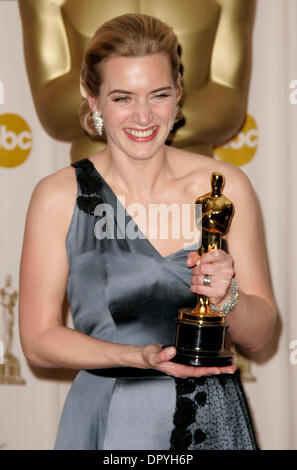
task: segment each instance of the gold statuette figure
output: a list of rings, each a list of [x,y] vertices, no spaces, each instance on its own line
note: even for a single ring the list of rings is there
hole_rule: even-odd
[[[179,309],[179,316],[177,321],[176,338],[175,346],[177,350],[177,354],[173,360],[175,362],[191,365],[202,366],[216,366],[231,365],[233,356],[232,352],[224,349],[225,344],[226,320],[225,314],[215,310],[210,305],[210,298],[204,295],[197,294],[197,306],[193,309],[187,308],[183,308]],[[198,198],[194,204],[201,204],[202,228],[202,236],[201,245],[198,251],[199,256],[208,251],[215,249],[221,249],[222,242],[222,238],[228,231],[231,221],[234,208],[232,202],[225,197],[222,193],[222,189],[224,184],[224,178],[221,174],[213,173],[211,179],[212,191]],[[197,225],[200,221],[196,220]]]

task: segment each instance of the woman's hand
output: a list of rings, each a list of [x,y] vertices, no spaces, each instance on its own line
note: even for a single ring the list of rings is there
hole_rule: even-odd
[[[227,299],[229,295],[229,289],[232,277],[234,276],[234,262],[231,255],[220,249],[216,249],[203,254],[199,257],[198,252],[192,252],[188,254],[187,261],[187,267],[193,267],[190,291],[194,293],[205,295],[211,298],[211,302],[214,304],[224,303]],[[208,287],[203,284],[203,279],[205,275],[209,275],[211,283]]]
[[[188,254],[187,263],[187,267],[193,267],[192,272],[191,291],[211,297],[212,303],[217,304],[225,300],[229,295],[229,289],[231,280],[234,274],[233,262],[233,258],[223,250],[214,250],[204,254],[200,258],[197,252],[192,252]],[[225,373],[234,373],[236,369],[234,365],[222,367],[198,367],[179,364],[171,361],[176,354],[176,348],[171,346],[162,350],[162,345],[153,344],[143,347],[142,352],[143,359],[146,367],[159,370],[169,375],[180,378],[195,377]],[[211,277],[211,285],[207,286],[203,285],[203,277],[207,274]]]
[[[222,367],[201,367],[189,366],[172,362],[170,361],[176,354],[176,348],[172,346],[167,347],[163,349],[161,344],[152,344],[143,347],[142,352],[143,359],[146,366],[148,368],[159,370],[171,376],[179,378],[197,377],[225,373],[234,373],[236,369],[234,365]]]

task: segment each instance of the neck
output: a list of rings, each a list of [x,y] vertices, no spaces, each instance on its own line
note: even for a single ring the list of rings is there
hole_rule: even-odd
[[[123,153],[118,151],[114,152],[111,146],[108,145],[103,152],[105,160],[105,177],[120,191],[127,194],[136,199],[139,197],[149,199],[152,193],[160,191],[171,174],[170,168],[168,162],[168,147],[164,145],[156,154],[149,158],[143,159],[138,159],[130,157]]]

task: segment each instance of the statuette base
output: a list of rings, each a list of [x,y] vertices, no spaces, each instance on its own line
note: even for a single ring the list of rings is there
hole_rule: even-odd
[[[17,385],[23,385],[26,383],[24,379],[23,380],[20,374],[20,365],[19,361],[16,357],[11,354],[8,354],[10,355],[4,357],[4,363],[0,365],[0,384]]]
[[[194,366],[217,367],[232,365],[233,361],[233,352],[225,349],[225,339],[226,331],[228,327],[225,321],[225,317],[220,315],[204,315],[202,316],[196,315],[193,322],[189,319],[193,317],[193,310],[184,308],[179,310],[179,317],[177,321],[175,347],[177,351],[176,356],[171,360],[174,362]]]

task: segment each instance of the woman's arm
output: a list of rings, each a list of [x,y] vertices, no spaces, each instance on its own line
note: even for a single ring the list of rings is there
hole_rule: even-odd
[[[117,344],[95,338],[62,325],[62,307],[65,296],[69,269],[65,244],[65,240],[75,203],[77,188],[74,169],[70,167],[42,179],[36,186],[33,192],[29,206],[26,221],[20,269],[19,325],[21,342],[24,353],[30,363],[36,366],[54,368],[93,369],[111,367],[121,367],[154,368],[176,376],[199,376],[227,371],[232,372],[235,368],[197,368],[184,366],[169,362],[175,352],[170,355],[170,347],[162,350],[161,345],[138,346]]]
[[[55,174],[44,178],[37,184],[33,192],[29,206],[26,220],[20,269],[19,323],[21,341],[24,353],[31,364],[42,367],[93,368],[121,366],[141,366],[141,359],[140,348],[114,344],[90,337],[76,330],[66,327],[62,323],[62,307],[65,296],[69,269],[65,244],[66,233],[69,226],[75,202],[77,187],[74,168],[70,167],[59,171]]]
[[[262,348],[271,338],[276,319],[277,310],[269,280],[260,210],[252,187],[246,175],[236,167],[228,166],[225,173],[226,177],[226,186],[223,193],[234,203],[235,211],[227,237],[229,254],[219,250],[207,253],[201,256],[200,265],[193,268],[191,291],[210,296],[215,303],[222,304],[228,299],[230,280],[234,274],[240,290],[239,294],[240,302],[227,314],[228,331],[231,338],[246,351],[253,352]],[[212,276],[212,286],[208,287],[201,285],[204,273]],[[188,255],[188,266],[194,266],[197,256],[194,252]]]

